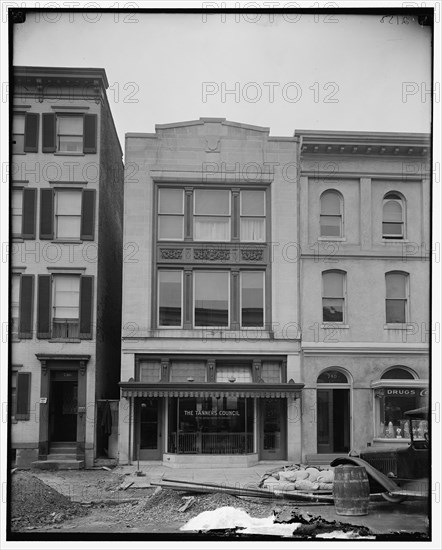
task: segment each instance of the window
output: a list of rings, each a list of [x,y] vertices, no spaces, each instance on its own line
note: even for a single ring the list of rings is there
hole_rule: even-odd
[[[139,381],[147,383],[156,383],[160,382],[161,378],[161,365],[160,361],[140,361],[139,368],[139,375],[138,377]]]
[[[265,233],[265,191],[255,191],[241,191],[240,198],[241,202],[240,211],[241,218],[240,223],[240,237],[241,241],[247,241],[262,242],[266,240]]]
[[[184,237],[184,194],[183,190],[177,189],[159,189],[159,203],[158,210],[159,214],[158,219],[158,229],[159,239],[176,240],[182,240]]]
[[[19,316],[20,294],[20,275],[16,274],[13,274],[11,280],[11,288],[10,311],[10,318],[11,324],[9,332],[10,336],[13,340],[18,338],[19,322]]]
[[[199,241],[230,241],[230,191],[226,190],[214,190],[198,189],[194,191],[194,240]]]
[[[221,382],[225,383],[227,382],[248,383],[252,383],[252,370],[250,365],[216,365],[216,382]]]
[[[97,153],[97,115],[91,114],[78,115],[78,113],[72,114],[67,114],[43,113],[43,132],[42,130],[43,142],[42,149],[43,153],[57,152],[67,154],[76,154]]]
[[[383,206],[383,215],[382,230],[383,238],[388,239],[404,239],[404,206],[403,201],[400,195],[396,193],[389,193],[384,197]]]
[[[281,365],[279,361],[262,361],[261,370],[261,379],[266,383],[282,383],[282,378]]]
[[[25,126],[25,113],[21,114],[16,114],[13,116],[12,129],[12,154],[20,153],[24,153]]]
[[[196,361],[198,360],[186,361],[181,360],[179,361],[172,361],[170,368],[170,381],[178,383],[185,382],[206,382],[206,361]]]
[[[13,189],[11,199],[11,206],[12,228],[12,236],[20,237],[22,233],[22,223],[23,201],[23,189]]]
[[[407,288],[408,274],[399,272],[391,272],[386,274],[386,323],[407,323]]]
[[[260,327],[264,326],[264,272],[249,272],[245,271],[241,273],[241,327]]]
[[[79,308],[80,276],[73,276],[63,275],[54,277],[53,286],[53,338],[78,338],[79,334]]]
[[[326,191],[321,195],[320,202],[320,236],[325,237],[342,237],[343,232],[342,229],[342,197],[338,192],[330,190],[331,191]]]
[[[158,325],[161,327],[182,327],[182,271],[169,271],[163,270],[158,272],[158,282],[159,310]]]
[[[58,145],[57,150],[63,152],[83,152],[83,116],[57,116],[57,133]]]
[[[18,421],[19,420],[30,420],[30,393],[31,387],[30,383],[31,379],[31,373],[12,371],[11,376],[11,390],[10,415],[11,419]]]
[[[81,218],[81,210],[82,190],[57,190],[55,194],[55,237],[62,240],[69,239],[80,240]]]
[[[56,275],[38,275],[37,323],[37,338],[44,339],[50,338],[72,340],[92,338],[93,288],[93,276],[70,274],[58,274]]]
[[[62,241],[77,240],[94,240],[95,234],[95,199],[96,191],[92,189],[40,189],[40,237],[42,240],[47,239],[51,240],[55,238]]]
[[[344,303],[345,305],[344,290],[345,275],[343,272],[335,271],[329,271],[322,274],[323,290],[322,306],[323,312],[323,322],[340,323],[344,323]]]
[[[210,326],[221,327],[227,327],[229,324],[229,272],[210,272],[194,271],[194,325],[197,327],[206,327]]]
[[[321,383],[334,384],[338,383],[343,384],[347,384],[348,380],[346,375],[340,371],[333,369],[329,369],[320,374],[317,379],[317,383]]]
[[[12,274],[11,281],[10,310],[10,337],[13,339],[31,339],[33,335],[33,310],[34,288],[34,275],[28,275]]]

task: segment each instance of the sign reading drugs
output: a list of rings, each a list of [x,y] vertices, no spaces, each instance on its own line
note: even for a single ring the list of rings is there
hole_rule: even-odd
[[[210,410],[184,410],[184,416],[192,416],[197,417],[201,416],[216,417],[220,417],[224,418],[229,417],[240,416],[239,410],[222,410],[218,411],[214,409]]]
[[[412,397],[417,395],[422,396],[426,396],[428,393],[428,389],[422,388],[386,388],[386,396],[405,397]]]

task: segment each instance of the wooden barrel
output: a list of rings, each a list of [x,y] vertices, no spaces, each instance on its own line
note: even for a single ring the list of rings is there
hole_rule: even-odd
[[[368,477],[365,468],[361,466],[347,465],[336,466],[334,473],[333,494],[335,510],[338,515],[359,516],[368,514],[370,493]]]

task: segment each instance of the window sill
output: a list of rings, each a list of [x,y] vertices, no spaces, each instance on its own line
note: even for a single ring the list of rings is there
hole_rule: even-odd
[[[85,153],[75,152],[54,152],[53,155],[56,156],[85,156]]]
[[[334,323],[322,323],[321,326],[321,328],[326,329],[348,329],[351,327],[350,326],[346,324]]]
[[[373,442],[377,442],[384,443],[388,442],[389,443],[397,442],[398,443],[410,443],[411,441],[411,439],[402,437],[403,438],[395,438],[397,437],[391,438],[383,438],[377,437],[379,438],[373,438]]]
[[[12,242],[15,243],[20,243],[24,242],[24,239],[21,237],[12,236]]]
[[[382,243],[385,244],[391,243],[396,244],[407,243],[411,242],[407,239],[397,238],[384,238],[383,236],[382,241]]]
[[[50,343],[81,343],[81,341],[80,339],[68,338],[53,338],[46,340]]]
[[[15,155],[25,156],[28,153],[22,152],[12,152],[13,157]]]
[[[82,240],[72,239],[56,239],[51,241],[52,244],[82,244],[83,242]]]
[[[334,241],[343,242],[347,240],[345,237],[329,237],[321,236],[316,239],[319,241]]]
[[[384,324],[384,330],[408,330],[408,327],[412,327],[411,323],[390,323],[388,324]]]

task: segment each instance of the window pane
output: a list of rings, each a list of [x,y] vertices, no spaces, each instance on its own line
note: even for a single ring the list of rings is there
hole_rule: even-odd
[[[341,237],[341,216],[328,216],[320,215],[320,235],[324,236]]]
[[[347,379],[346,375],[339,371],[335,370],[327,370],[318,376],[317,383],[348,383],[348,379]]]
[[[406,314],[405,316],[406,308],[406,300],[392,300],[386,299],[386,323],[406,323]]]
[[[280,362],[276,361],[263,361],[261,367],[261,378],[267,383],[281,383],[281,369]]]
[[[343,284],[344,278],[343,274],[334,272],[328,273],[323,273],[323,297],[330,297],[339,298],[343,297]]]
[[[381,377],[381,379],[414,379],[413,375],[408,371],[402,368],[393,368],[384,373]]]
[[[57,214],[68,215],[81,215],[81,203],[82,195],[81,191],[77,191],[63,191],[57,192]]]
[[[159,189],[159,214],[184,214],[183,190],[177,189]]]
[[[184,223],[184,216],[159,216],[159,239],[183,239]]]
[[[383,231],[383,235],[402,237],[403,235],[403,224],[402,222],[398,223],[385,223],[385,221],[382,225]]]
[[[259,327],[264,325],[264,302],[263,273],[257,272],[243,272],[241,275],[241,324],[245,327]]]
[[[194,230],[194,240],[201,241],[226,241],[230,240],[230,218],[207,217],[201,217],[200,216],[193,218],[195,219]]]
[[[195,214],[210,215],[216,215],[221,216],[226,215],[230,215],[230,191],[220,190],[203,190],[199,189],[194,191],[195,201]]]
[[[13,190],[11,200],[12,227],[12,235],[20,235],[22,231],[22,202],[23,194],[21,190]]]
[[[79,316],[79,291],[80,277],[76,276],[60,276],[54,278],[54,318],[67,318],[71,319],[73,318],[77,319]]]
[[[75,136],[73,135],[82,136],[83,134],[83,117],[79,117],[71,116],[67,117],[59,116],[58,119],[58,134],[68,135]]]
[[[402,208],[399,202],[395,201],[389,201],[384,204],[383,210],[384,218],[384,222],[402,222]]]
[[[13,134],[12,139],[12,152],[15,153],[23,153],[24,151],[24,134]]]
[[[181,313],[182,291],[182,275],[181,271],[159,271],[159,326],[181,326]]]
[[[12,129],[12,133],[15,134],[24,134],[25,120],[25,116],[23,115],[15,115],[13,116]]]
[[[82,152],[83,148],[83,140],[82,136],[59,136],[59,151],[68,152]]]
[[[193,378],[194,382],[206,382],[206,361],[172,361],[170,369],[170,378],[172,382],[187,382],[189,378]]]
[[[265,216],[265,191],[241,191],[241,215],[250,216]]]
[[[340,198],[338,194],[333,192],[325,192],[321,197],[321,215],[341,215],[341,202]]]
[[[142,382],[158,383],[161,378],[161,366],[160,361],[141,361],[139,368],[139,380]]]
[[[81,216],[57,216],[57,220],[56,235],[58,239],[68,238],[69,239],[80,239]]]
[[[335,299],[323,298],[323,322],[343,322],[343,307],[344,299]]]
[[[194,279],[195,309],[195,326],[228,326],[229,296],[229,274],[225,272],[218,273],[212,272],[194,272]]]
[[[241,218],[241,241],[257,241],[261,242],[265,241],[265,218]]]
[[[216,367],[216,382],[229,382],[229,379],[235,379],[235,382],[246,383],[252,382],[252,376],[251,367],[247,365],[242,366],[234,365],[228,366],[221,365]]]
[[[391,273],[386,275],[386,288],[387,298],[394,299],[392,298],[397,298],[406,299],[406,290],[405,286],[406,280],[404,275],[400,273]]]

